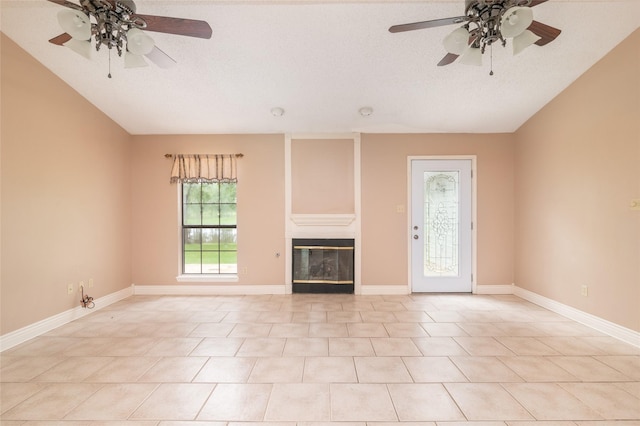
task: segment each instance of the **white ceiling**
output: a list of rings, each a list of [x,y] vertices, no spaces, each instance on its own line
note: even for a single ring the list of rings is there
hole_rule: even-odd
[[[489,53],[482,68],[454,63],[444,67],[435,66],[446,53],[440,42],[455,26],[392,34],[387,31],[390,25],[464,15],[464,0],[396,1],[304,1],[137,0],[137,13],[206,20],[213,29],[213,37],[209,40],[149,32],[157,46],[178,62],[171,70],[154,66],[124,70],[122,58],[112,54],[112,79],[108,79],[108,50],[96,51],[90,61],[68,49],[48,43],[49,39],[61,33],[55,14],[63,7],[44,0],[2,0],[0,30],[131,134],[198,134],[221,133],[448,132],[477,133],[514,131],[640,25],[640,0],[551,0],[533,8],[534,19],[562,30],[560,37],[544,47],[532,46],[514,58],[510,47],[493,46],[493,76],[489,76]],[[373,108],[373,114],[363,118],[357,111],[364,106]],[[274,107],[282,107],[286,114],[275,118],[269,111]]]

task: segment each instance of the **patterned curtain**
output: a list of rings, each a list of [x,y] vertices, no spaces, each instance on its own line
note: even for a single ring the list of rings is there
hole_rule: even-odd
[[[185,183],[206,182],[210,183],[223,182],[237,182],[237,170],[236,161],[239,154],[193,154],[189,155],[173,155],[173,162],[170,183]]]

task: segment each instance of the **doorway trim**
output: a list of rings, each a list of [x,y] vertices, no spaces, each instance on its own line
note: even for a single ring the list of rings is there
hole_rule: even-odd
[[[411,234],[412,190],[412,160],[471,160],[471,169],[472,173],[471,186],[471,200],[472,206],[471,219],[472,223],[471,238],[472,253],[471,254],[472,268],[472,294],[477,294],[477,231],[478,227],[477,220],[477,155],[443,155],[439,156],[407,156],[407,193],[406,226],[407,260],[407,290],[410,295],[413,289],[412,274],[412,243]]]

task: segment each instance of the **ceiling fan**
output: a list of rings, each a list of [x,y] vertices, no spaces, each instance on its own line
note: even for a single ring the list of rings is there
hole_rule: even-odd
[[[505,47],[508,39],[512,39],[514,55],[519,53],[527,47],[533,44],[542,46],[554,40],[562,31],[534,20],[532,8],[548,0],[465,0],[465,15],[460,16],[391,26],[388,31],[395,33],[456,24],[463,24],[442,40],[447,53],[437,66],[442,66],[450,64],[460,57],[459,62],[472,65],[482,65],[482,55],[487,47],[498,41]]]
[[[173,66],[176,62],[156,46],[152,38],[144,32],[149,31],[209,39],[212,35],[212,30],[207,22],[198,20],[138,14],[133,0],[81,0],[79,5],[66,0],[47,0],[67,8],[58,12],[58,21],[65,32],[49,40],[52,44],[63,45],[88,58],[90,57],[92,36],[97,52],[103,44],[111,51],[114,47],[120,57],[124,53],[124,68],[131,68],[147,66],[144,56],[163,69]]]

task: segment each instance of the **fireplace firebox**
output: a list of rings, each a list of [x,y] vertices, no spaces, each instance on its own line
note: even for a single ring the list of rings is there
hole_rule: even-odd
[[[293,258],[292,289],[293,293],[354,293],[354,239],[293,239]]]

